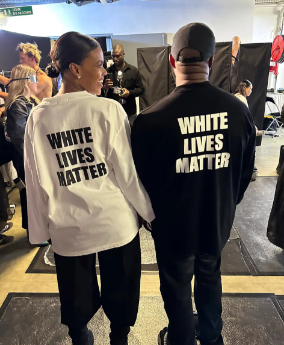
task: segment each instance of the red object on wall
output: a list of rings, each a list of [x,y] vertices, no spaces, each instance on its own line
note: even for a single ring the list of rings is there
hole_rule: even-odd
[[[275,74],[273,75],[278,75],[278,65],[279,64],[275,63],[275,66],[270,66],[269,71],[269,72],[273,72]]]
[[[278,35],[274,40],[273,45],[272,43],[272,47],[271,56],[273,61],[276,62],[283,62],[281,58],[283,58],[284,48],[284,36],[282,35]]]

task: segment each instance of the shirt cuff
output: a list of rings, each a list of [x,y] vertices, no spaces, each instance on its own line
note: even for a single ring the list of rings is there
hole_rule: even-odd
[[[136,95],[135,90],[130,90],[129,92],[129,96],[136,97]]]

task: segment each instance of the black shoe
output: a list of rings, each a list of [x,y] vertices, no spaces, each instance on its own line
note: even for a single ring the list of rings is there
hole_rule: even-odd
[[[12,236],[0,235],[0,246],[3,245],[9,244],[10,243],[14,241],[14,237]]]
[[[166,327],[162,330],[161,330],[158,336],[158,344],[161,345],[170,345],[168,339],[167,340],[168,336],[168,328]]]
[[[170,343],[168,339],[168,328],[166,327],[162,330],[161,330],[158,336],[158,344],[161,345],[170,345]],[[197,341],[196,344],[197,345]]]

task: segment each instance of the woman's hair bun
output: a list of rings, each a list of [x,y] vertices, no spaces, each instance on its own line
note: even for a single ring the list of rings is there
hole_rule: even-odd
[[[59,77],[60,73],[55,66],[54,63],[50,63],[46,68],[46,74],[51,78],[55,78]]]

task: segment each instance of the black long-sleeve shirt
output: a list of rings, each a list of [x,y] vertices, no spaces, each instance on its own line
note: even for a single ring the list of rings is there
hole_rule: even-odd
[[[130,92],[129,97],[125,99],[126,103],[122,105],[128,116],[136,115],[137,111],[135,98],[143,94],[144,90],[144,85],[143,87],[141,76],[137,68],[125,62],[125,66],[123,70],[123,77],[121,85],[123,89],[124,88]],[[113,86],[120,86],[120,84],[117,78],[117,71],[114,64],[107,69],[108,73],[112,75]],[[114,94],[112,89],[110,89],[105,93],[106,97],[119,101],[120,97],[118,95]]]
[[[255,143],[255,130],[252,117],[247,107],[230,94],[205,82],[177,87],[173,93],[140,114],[134,123],[131,136],[134,161],[140,178],[150,197],[156,218],[152,223],[153,231],[153,236],[162,246],[166,253],[184,257],[201,252],[216,255],[220,254],[229,237],[235,214],[236,206],[242,199],[251,178],[254,165]]]

